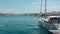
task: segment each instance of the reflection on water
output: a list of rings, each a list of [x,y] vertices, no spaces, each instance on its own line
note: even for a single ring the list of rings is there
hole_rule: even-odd
[[[0,16],[0,34],[48,34],[47,28],[46,30],[42,25],[38,23],[37,17],[25,16]]]

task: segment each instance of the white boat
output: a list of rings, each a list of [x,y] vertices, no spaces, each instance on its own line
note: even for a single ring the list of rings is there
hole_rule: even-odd
[[[60,16],[47,16],[47,18],[46,18],[43,17],[39,19],[39,21],[41,21],[43,23],[49,23],[49,26],[51,24],[56,25],[54,26],[58,29],[60,29],[60,23],[55,22],[57,23],[50,23],[49,19],[50,21],[50,18],[55,18],[53,17],[59,18]]]
[[[47,29],[49,30],[47,31],[50,31],[54,33],[59,33],[60,34],[59,30],[60,32],[60,21],[59,23],[57,22],[52,23],[49,21],[51,17],[52,18],[60,18],[60,16],[47,16],[46,18],[42,17],[39,19],[39,20],[43,26],[44,27]]]
[[[59,23],[60,20],[58,22],[58,19],[60,19],[60,18],[60,16],[45,16],[44,14],[44,17],[41,17],[38,19],[40,24],[42,24],[42,26],[46,28],[47,29],[49,29],[47,30],[55,34],[60,34],[60,21]],[[41,14],[42,10],[42,0],[41,1],[40,12]],[[53,18],[58,18],[57,20],[53,20],[52,21],[51,23],[50,19]],[[45,15],[46,13],[46,0],[45,1]],[[54,21],[54,22],[53,23],[53,21]]]

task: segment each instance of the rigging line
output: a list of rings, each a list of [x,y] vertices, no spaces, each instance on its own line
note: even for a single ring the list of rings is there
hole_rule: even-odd
[[[40,2],[40,14],[39,12],[40,15],[38,17],[38,22],[39,20],[39,19],[42,13],[42,0]]]

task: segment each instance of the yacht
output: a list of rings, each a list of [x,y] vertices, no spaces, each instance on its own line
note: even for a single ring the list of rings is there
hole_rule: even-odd
[[[49,29],[47,30],[56,34],[60,34],[60,16],[47,16],[47,18],[41,17],[39,20],[41,25],[42,23],[43,27],[45,27],[47,29]],[[59,22],[58,23],[58,21],[59,21]]]
[[[42,23],[43,27],[45,27],[47,29],[49,30],[47,31],[53,32],[55,34],[60,34],[60,16],[48,16],[44,15],[46,16],[42,16],[38,19],[40,23],[41,25]],[[46,13],[46,0],[45,1],[45,15]],[[42,8],[41,10],[42,6],[42,0],[41,1],[41,6],[40,11],[42,11]]]

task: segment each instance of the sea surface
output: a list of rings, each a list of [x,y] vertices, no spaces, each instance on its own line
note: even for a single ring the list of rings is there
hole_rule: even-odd
[[[38,19],[38,17],[28,16],[27,16],[0,16],[0,34],[48,34],[47,28],[46,30],[43,26],[40,25],[42,24],[39,24]]]

